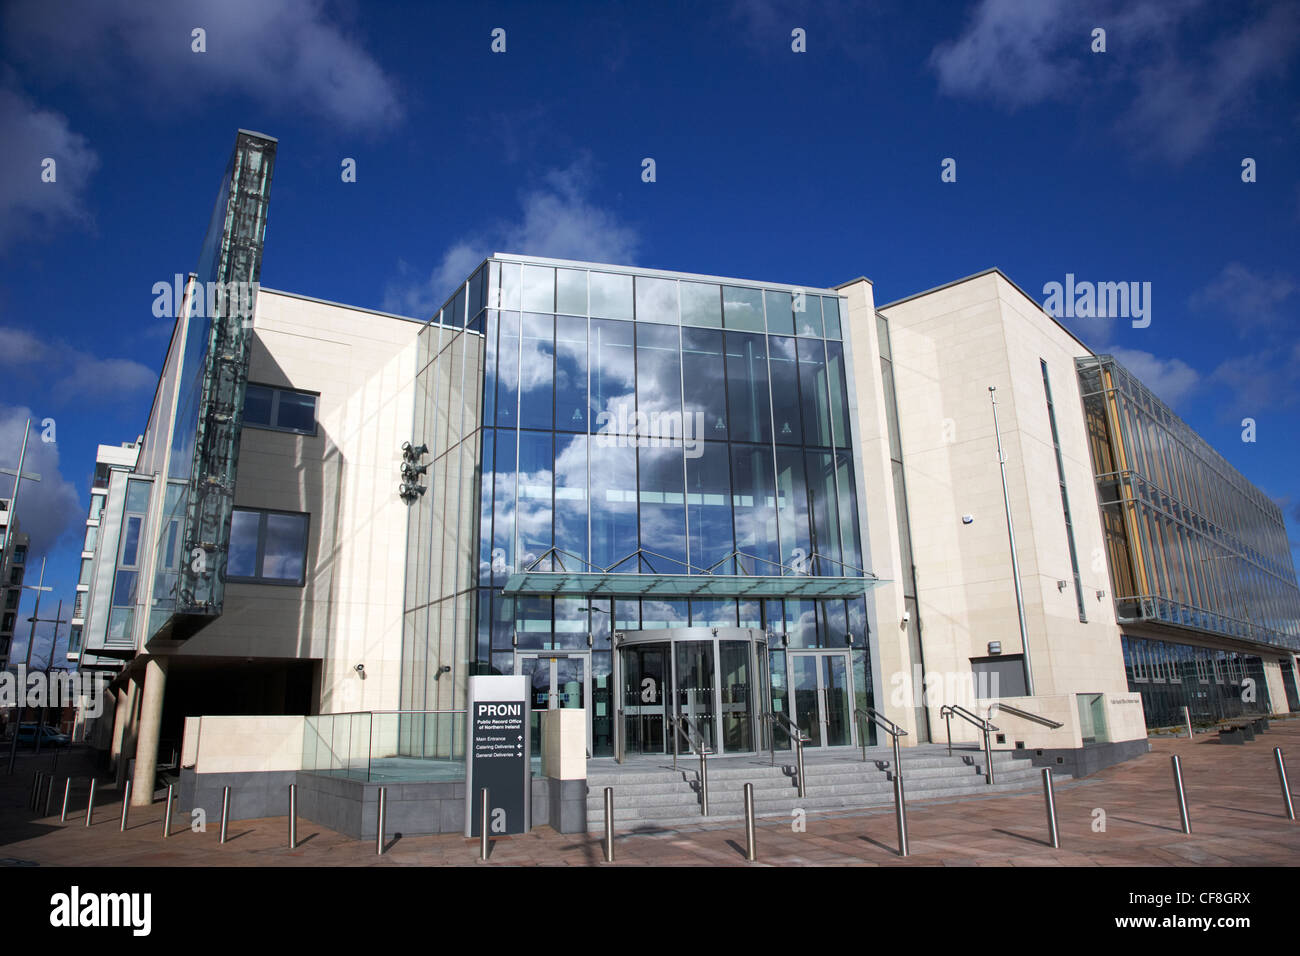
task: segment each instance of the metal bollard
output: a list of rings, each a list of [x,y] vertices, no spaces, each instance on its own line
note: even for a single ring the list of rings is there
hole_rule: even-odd
[[[753,788],[752,783],[746,782],[744,786],[744,804],[746,835],[746,859],[750,862],[756,862],[756,842]]]
[[[708,816],[709,812],[709,793],[708,770],[708,756],[702,749],[700,754],[701,770],[701,799],[702,815]]]
[[[168,785],[164,822],[164,832],[163,834],[164,840],[170,836],[170,825],[171,821],[174,796],[174,785]]]
[[[1184,717],[1184,721],[1188,734],[1189,740],[1194,740],[1194,735],[1192,723],[1190,715],[1190,711],[1188,706],[1183,706]]]
[[[52,772],[47,778],[46,795],[44,803],[44,811],[43,816],[47,818],[51,815],[51,808],[54,776]]]
[[[386,787],[380,787],[378,792],[377,825],[376,848],[377,855],[383,855],[385,842],[386,812]]]
[[[613,827],[613,791],[612,787],[605,787],[604,792],[604,819],[605,843],[604,850],[605,862],[613,863],[615,859]]]
[[[1055,850],[1060,848],[1051,768],[1047,767],[1042,769],[1042,775],[1050,843]]]
[[[1179,757],[1172,754],[1171,759],[1176,790],[1178,799],[1182,830],[1183,834],[1191,834],[1191,827],[1188,813]]]
[[[487,861],[489,853],[489,794],[487,788],[482,788],[480,792],[480,861]]]
[[[70,795],[71,777],[65,779],[65,789],[62,806],[60,822],[66,822]]]
[[[899,742],[896,734],[893,739],[894,775],[894,789],[896,820],[900,857],[907,857],[909,853],[909,846],[905,805],[905,795]]]
[[[85,827],[89,828],[91,825],[93,813],[96,788],[96,780],[92,777],[90,783],[90,788],[88,802],[85,817]]]
[[[1296,817],[1287,779],[1282,751],[1280,747],[1274,747],[1274,753],[1287,819],[1294,821]]]
[[[35,811],[38,804],[40,786],[45,772],[38,769],[34,774],[32,787],[29,796],[29,809]]]
[[[129,779],[125,784],[124,794],[120,822],[120,832],[126,832],[128,825],[129,812],[130,804],[132,783]]]
[[[805,776],[803,746],[801,741],[795,742],[798,783],[798,796],[801,798],[805,797]]]
[[[230,801],[230,787],[226,785],[223,789],[220,830],[220,843],[224,844],[227,840],[228,825]]]
[[[296,790],[296,784],[289,785],[289,810],[288,833],[288,848],[292,850],[296,849],[297,835]]]

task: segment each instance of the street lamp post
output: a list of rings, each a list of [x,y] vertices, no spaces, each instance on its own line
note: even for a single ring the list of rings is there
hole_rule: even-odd
[[[50,684],[49,679],[52,668],[55,650],[57,645],[59,625],[67,620],[61,618],[62,598],[59,601],[55,619],[42,619],[38,618],[39,604],[39,592],[36,612],[31,619],[33,623],[33,640],[29,642],[28,655],[28,664],[30,665],[31,644],[34,643],[34,631],[36,623],[54,623],[55,627],[49,655],[44,671],[46,678],[47,696],[50,692]],[[42,732],[47,708],[42,706],[39,712],[35,737],[35,754],[40,755]]]

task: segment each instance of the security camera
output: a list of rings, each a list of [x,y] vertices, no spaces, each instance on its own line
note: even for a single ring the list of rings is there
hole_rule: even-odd
[[[902,617],[901,622],[904,627],[910,622],[910,611],[904,611]]]

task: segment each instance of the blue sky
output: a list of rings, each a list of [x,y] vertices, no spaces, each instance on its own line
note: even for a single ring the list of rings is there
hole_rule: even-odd
[[[153,284],[193,269],[224,164],[240,126],[280,138],[262,278],[264,285],[342,302],[426,316],[482,256],[496,249],[822,286],[868,275],[880,304],[996,265],[1041,302],[1045,283],[1066,279],[1151,282],[1151,325],[1139,330],[1123,319],[1077,319],[1068,323],[1093,349],[1113,351],[1286,512],[1294,559],[1300,561],[1300,53],[1300,2],[1013,1],[877,3],[343,3],[243,0],[16,2],[0,11],[0,421],[0,465],[14,467],[25,418],[54,419],[56,441],[29,447],[29,468],[44,475],[19,504],[37,557],[49,554],[50,601],[72,600],[96,444],[131,440],[143,430],[171,324],[152,315]],[[357,182],[341,182],[342,159],[356,159]],[[941,182],[943,159],[956,159],[956,182]],[[1242,442],[1242,418],[1256,420],[1256,442]],[[1106,52],[1091,52],[1094,28],[1106,29]],[[56,159],[56,182],[41,182],[44,158]],[[491,52],[493,29],[505,29],[506,52]],[[656,182],[641,181],[644,158],[656,160]],[[1256,160],[1256,182],[1241,181],[1245,157]],[[791,50],[794,29],[806,31],[806,53]],[[205,29],[206,52],[193,52],[193,28]]]

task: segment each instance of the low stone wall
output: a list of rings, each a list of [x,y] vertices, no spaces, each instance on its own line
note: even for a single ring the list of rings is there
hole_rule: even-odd
[[[1028,748],[1011,751],[1015,758],[1028,760],[1036,767],[1050,767],[1057,773],[1077,778],[1087,776],[1107,767],[1115,765],[1149,752],[1151,748],[1146,737],[1139,740],[1130,740],[1113,743],[1099,743],[1086,745],[1080,748],[1060,749]]]
[[[298,785],[298,812],[300,817],[357,839],[375,839],[379,787],[387,787],[387,831],[394,834],[419,835],[465,832],[465,785],[463,781],[380,783],[306,771],[225,772],[198,773],[191,769],[182,769],[178,806],[185,814],[200,806],[205,811],[209,827],[219,825],[223,787],[231,787],[231,821],[288,816],[288,785]],[[586,833],[586,780],[532,779],[532,826],[550,826],[562,833]]]

